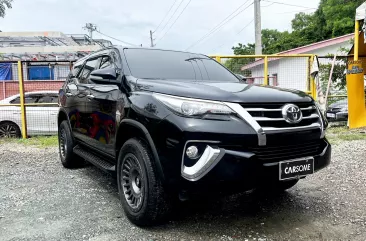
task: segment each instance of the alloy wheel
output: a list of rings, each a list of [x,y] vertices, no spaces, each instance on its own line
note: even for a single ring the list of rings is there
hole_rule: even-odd
[[[121,174],[121,185],[123,188],[124,195],[126,200],[128,204],[134,211],[138,211],[141,207],[143,202],[144,194],[144,176],[143,178],[141,167],[136,156],[130,153],[128,153],[124,158],[122,163]]]
[[[0,128],[0,138],[16,138],[17,136],[17,131],[15,126],[10,124],[4,124],[6,125],[1,125]]]
[[[59,143],[61,156],[64,158],[65,158],[67,150],[67,138],[66,133],[64,129],[61,129],[60,134]]]

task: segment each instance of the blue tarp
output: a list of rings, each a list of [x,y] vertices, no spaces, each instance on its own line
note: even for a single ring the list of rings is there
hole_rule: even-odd
[[[54,78],[54,73],[53,68],[49,68],[49,66],[29,66],[29,80],[53,80]]]
[[[12,68],[11,63],[0,63],[0,81],[3,80],[11,80],[12,78]]]

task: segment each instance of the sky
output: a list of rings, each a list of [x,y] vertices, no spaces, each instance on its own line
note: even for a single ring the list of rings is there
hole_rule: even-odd
[[[12,9],[7,10],[5,18],[0,18],[0,30],[4,32],[27,31],[60,31],[66,34],[88,34],[83,28],[86,22],[96,24],[100,32],[126,42],[146,47],[150,47],[150,30],[154,31],[153,35],[156,48],[183,50],[207,54],[232,54],[231,47],[240,43],[254,43],[254,11],[253,0],[136,0],[31,0],[14,0]],[[315,12],[320,0],[261,0],[261,11],[262,29],[266,28],[283,30],[291,30],[291,21],[296,13],[303,11],[307,13]],[[94,32],[93,38],[104,38],[110,40],[115,44],[127,45]],[[225,24],[219,24],[235,11],[238,10],[228,19],[233,18]],[[302,6],[301,7],[278,4],[280,3]],[[202,38],[211,32],[212,34],[202,40]]]

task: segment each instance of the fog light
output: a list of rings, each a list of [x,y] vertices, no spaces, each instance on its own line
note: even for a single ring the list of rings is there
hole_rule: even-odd
[[[187,148],[186,151],[186,155],[191,159],[197,158],[198,154],[198,148],[195,146],[191,146]]]

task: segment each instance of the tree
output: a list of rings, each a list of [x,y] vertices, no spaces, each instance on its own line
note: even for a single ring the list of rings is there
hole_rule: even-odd
[[[362,4],[365,0],[321,0],[317,9],[313,14],[297,13],[292,21],[292,32],[284,31],[282,32],[275,29],[262,29],[262,35],[263,53],[268,54],[272,54],[313,43],[348,34],[354,32],[354,17],[356,8]],[[239,45],[237,48],[241,46],[248,46],[246,45]]]
[[[241,71],[241,67],[245,65],[255,61],[255,59],[253,58],[233,58],[228,60],[223,64],[234,73],[239,73],[243,74]],[[236,46],[232,47],[233,50],[235,55],[253,55],[255,51],[255,46],[254,44],[250,44],[244,45],[240,43]],[[244,76],[249,76],[250,73],[245,73]]]
[[[313,16],[312,14],[308,14],[301,12],[296,14],[294,19],[292,21],[292,29],[295,31],[301,31],[309,27],[313,22]]]
[[[8,9],[12,8],[12,4],[13,0],[0,0],[0,17],[4,18],[6,9],[7,7]]]

